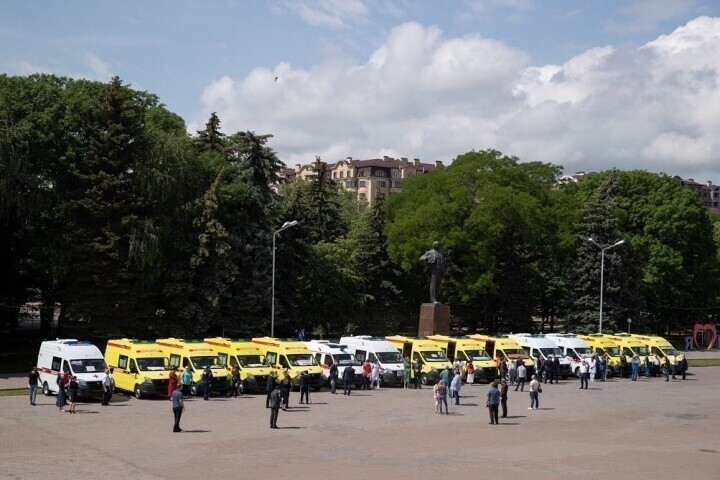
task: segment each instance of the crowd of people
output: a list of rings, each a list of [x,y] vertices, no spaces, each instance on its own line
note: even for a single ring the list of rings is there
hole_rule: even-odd
[[[514,386],[515,391],[525,392],[528,372],[524,359],[496,360],[498,377],[490,382],[486,400],[491,425],[508,416],[507,403],[509,388]],[[648,354],[642,361],[636,354],[628,363],[623,355],[616,371],[621,377],[629,376],[635,382],[641,375],[648,378],[662,376],[668,381],[679,376],[685,381],[688,365],[685,355],[679,355],[672,360],[667,357],[662,361],[655,355]],[[448,398],[456,405],[460,405],[464,374],[468,384],[474,383],[475,369],[471,361],[462,364],[456,360],[453,365],[440,371],[438,380],[432,388],[432,397],[436,413],[449,415]],[[346,365],[342,371],[336,363],[330,365],[329,374],[330,394],[337,394],[337,387],[341,378],[345,395],[352,395],[353,386],[368,390],[381,388],[381,367],[379,363],[366,361],[362,365],[358,380],[354,365]],[[277,428],[279,410],[288,410],[293,381],[288,372],[283,372],[281,378],[274,371],[266,378],[266,408],[271,409],[270,428]],[[530,402],[529,410],[538,409],[542,388],[541,383],[558,383],[560,379],[559,357],[550,355],[547,360],[538,357],[532,365],[534,370],[527,385]],[[173,432],[181,432],[180,421],[184,407],[184,399],[191,394],[193,379],[191,370],[188,366],[179,376],[175,371],[170,371],[167,394],[172,402],[174,418]],[[605,382],[611,370],[609,356],[604,354],[581,360],[577,371],[581,389],[588,389],[588,383],[596,380]],[[75,413],[79,387],[77,378],[66,371],[57,375],[58,394],[56,404],[60,412],[66,412],[65,407],[69,404],[68,413]],[[403,388],[423,389],[422,363],[404,358],[401,383]],[[112,368],[108,368],[102,378],[103,393],[101,405],[108,405],[112,396],[113,385]],[[310,404],[310,378],[306,370],[299,376],[300,404]],[[203,372],[198,386],[202,389],[205,401],[209,399],[212,371],[208,366]],[[231,396],[243,395],[239,371],[235,366],[230,374]],[[39,376],[37,368],[33,368],[29,375],[30,405],[36,405],[36,394]]]

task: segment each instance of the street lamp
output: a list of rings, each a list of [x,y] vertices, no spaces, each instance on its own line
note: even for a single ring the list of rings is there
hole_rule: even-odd
[[[610,249],[620,245],[624,243],[624,240],[620,240],[613,244],[606,247],[601,246],[591,237],[586,239],[601,249],[601,268],[600,291],[600,296],[599,319],[599,329],[598,333],[602,333],[603,309],[604,276],[604,260],[605,252]]]
[[[278,230],[274,231],[273,235],[272,258],[272,278],[271,311],[271,329],[270,336],[274,338],[274,324],[275,302],[275,269],[276,247],[276,238],[277,234],[286,229],[296,226],[299,222],[295,220],[293,221],[286,221]]]
[[[627,333],[630,334],[630,331],[632,320],[633,319],[629,318],[627,320],[628,326]]]

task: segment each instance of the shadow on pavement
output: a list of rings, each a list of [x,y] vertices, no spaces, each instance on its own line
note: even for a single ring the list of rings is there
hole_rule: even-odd
[[[182,430],[182,432],[177,432],[180,433],[208,433],[212,431],[210,430]]]

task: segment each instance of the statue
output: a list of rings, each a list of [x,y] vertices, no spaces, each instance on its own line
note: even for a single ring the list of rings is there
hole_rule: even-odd
[[[439,242],[435,241],[432,245],[432,249],[424,253],[419,260],[426,264],[426,271],[430,276],[430,301],[434,304],[440,304],[437,300],[436,293],[446,269],[445,259],[439,249]]]

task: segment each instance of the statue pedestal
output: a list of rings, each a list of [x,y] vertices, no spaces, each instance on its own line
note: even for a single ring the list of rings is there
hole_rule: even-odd
[[[450,335],[450,309],[449,305],[441,304],[425,303],[421,305],[419,320],[418,336],[423,337],[435,334]]]

